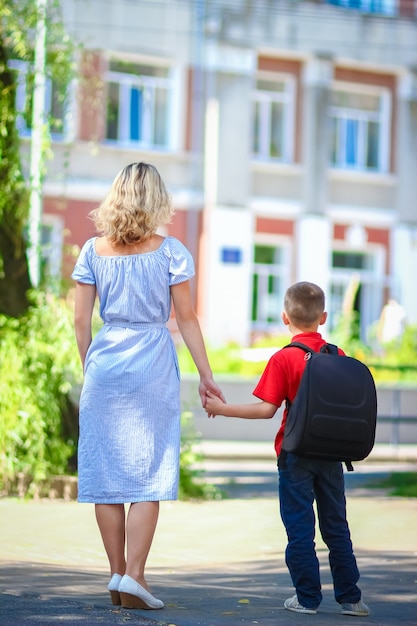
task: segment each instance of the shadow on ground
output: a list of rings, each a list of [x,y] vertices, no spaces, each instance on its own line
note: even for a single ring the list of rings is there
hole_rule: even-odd
[[[236,626],[240,624],[258,624],[269,626],[297,624],[311,618],[317,624],[343,624],[352,619],[342,615],[334,600],[329,569],[324,551],[320,556],[324,599],[317,617],[305,616],[283,610],[283,601],[293,593],[285,563],[273,560],[213,566],[201,570],[183,566],[172,571],[153,569],[151,578],[154,594],[164,599],[166,607],[159,612],[131,611],[112,606],[106,590],[107,576],[101,572],[86,572],[41,564],[5,564],[0,571],[0,624],[7,626],[14,624],[36,625],[53,624],[61,621],[67,624],[138,624],[142,626]],[[357,554],[361,575],[361,585],[365,598],[373,613],[367,618],[354,618],[356,626],[416,624],[417,591],[416,582],[417,557],[412,555],[375,552]]]

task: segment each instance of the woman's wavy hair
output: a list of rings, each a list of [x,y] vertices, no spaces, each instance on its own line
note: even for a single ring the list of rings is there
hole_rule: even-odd
[[[106,197],[99,207],[90,212],[89,216],[94,222],[97,232],[108,239],[112,243],[118,245],[137,243],[146,239],[154,234],[159,227],[170,222],[174,213],[171,198],[159,173],[154,166],[143,162],[129,164],[117,174]]]

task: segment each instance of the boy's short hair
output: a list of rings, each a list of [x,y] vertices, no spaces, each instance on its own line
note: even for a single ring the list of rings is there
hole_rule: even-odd
[[[284,299],[284,309],[290,321],[297,325],[305,326],[309,326],[318,321],[325,309],[325,295],[322,289],[314,283],[303,281],[294,284],[287,289]]]

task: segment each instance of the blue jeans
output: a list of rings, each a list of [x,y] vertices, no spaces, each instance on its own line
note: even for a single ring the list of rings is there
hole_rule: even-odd
[[[312,502],[316,501],[320,533],[329,550],[329,560],[336,602],[358,603],[361,597],[361,592],[357,585],[359,574],[352,546],[346,514],[346,504],[342,464],[338,462],[304,458],[283,451],[278,459],[280,512],[287,533],[288,543],[286,550],[286,561],[299,601],[304,607],[314,609],[318,607],[322,599],[319,564],[315,549],[315,514]]]

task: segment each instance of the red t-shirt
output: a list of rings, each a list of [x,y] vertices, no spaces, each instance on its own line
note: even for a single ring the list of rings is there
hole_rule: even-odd
[[[294,399],[306,364],[306,353],[299,348],[295,347],[291,349],[280,350],[271,357],[256,387],[253,392],[253,395],[263,401],[268,402],[280,407],[287,397],[291,403]],[[305,344],[314,351],[318,351],[326,342],[318,332],[306,332],[295,335],[291,340]],[[287,417],[287,411],[285,408],[281,425],[275,439],[275,450],[278,457],[280,453],[283,439],[285,425]],[[344,355],[343,351],[339,348],[339,354]]]

